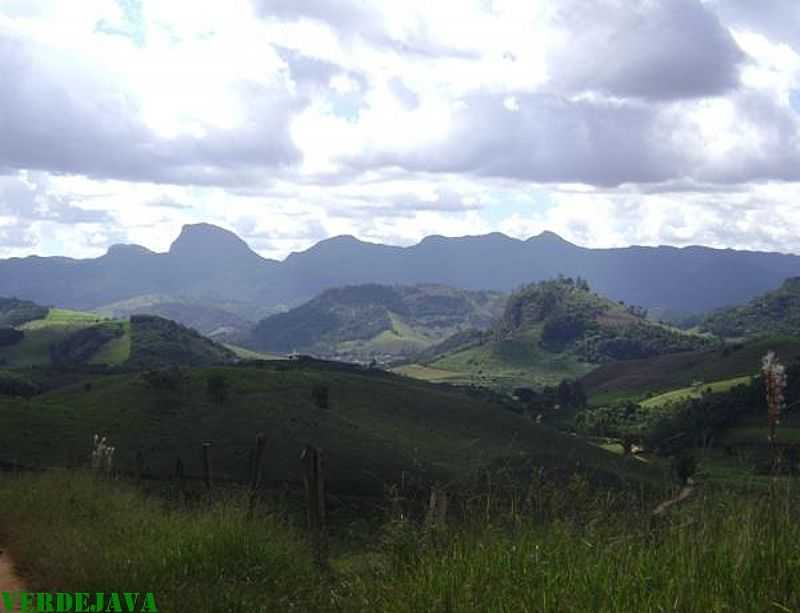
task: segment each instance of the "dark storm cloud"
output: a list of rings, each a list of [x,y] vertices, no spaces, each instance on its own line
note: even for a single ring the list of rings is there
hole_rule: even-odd
[[[517,95],[519,110],[510,112],[503,104],[504,96],[477,93],[464,99],[466,107],[454,112],[452,130],[445,141],[403,153],[372,151],[360,162],[364,164],[398,165],[414,171],[467,172],[481,175],[507,177],[543,182],[581,182],[599,185],[617,185],[624,182],[644,182],[663,181],[673,177],[681,162],[677,153],[671,150],[655,111],[644,105],[577,102],[542,94]]]
[[[252,84],[241,84],[238,92],[245,103],[246,115],[241,128],[235,132],[212,130],[203,137],[181,136],[168,140],[155,134],[140,120],[140,111],[127,91],[117,86],[119,79],[95,66],[88,66],[76,57],[65,57],[63,52],[9,34],[0,30],[0,72],[5,86],[0,89],[0,168],[42,170],[124,180],[195,184],[228,184],[255,181],[265,167],[293,164],[300,156],[288,132],[288,119],[301,103],[279,88]]]
[[[699,0],[672,0],[656,2],[645,0],[586,2],[578,0],[569,0],[559,5],[557,23],[570,33],[566,48],[552,59],[550,68],[557,83],[571,90],[592,90],[615,96],[654,99],[676,99],[718,95],[735,88],[738,83],[739,64],[745,59],[728,30],[721,25],[717,17],[703,6]]]
[[[453,113],[451,130],[444,139],[422,147],[401,152],[377,149],[367,151],[349,161],[354,167],[397,166],[416,172],[454,172],[548,183],[584,183],[602,187],[615,187],[627,183],[664,183],[677,181],[692,182],[696,184],[723,183],[730,184],[767,179],[800,180],[800,124],[794,114],[765,93],[746,91],[731,96],[735,117],[744,134],[753,134],[757,140],[751,143],[746,138],[726,155],[713,155],[716,133],[707,142],[698,137],[698,128],[687,116],[691,109],[679,106],[664,114],[660,105],[567,99],[545,94],[521,94],[516,96],[518,111],[505,108],[503,95],[475,94],[462,99],[466,107]]]

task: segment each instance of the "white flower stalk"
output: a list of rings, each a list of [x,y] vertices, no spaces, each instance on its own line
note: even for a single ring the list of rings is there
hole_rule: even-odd
[[[113,465],[113,455],[115,450],[114,446],[108,445],[106,437],[101,437],[96,433],[93,438],[93,449],[91,455],[91,466],[94,471],[99,472],[104,472],[110,475]]]
[[[786,387],[786,377],[785,368],[780,362],[774,352],[769,351],[762,361],[762,372],[764,379],[766,390],[768,414],[768,423],[770,428],[769,439],[770,443],[774,443],[775,439],[775,428],[780,422],[780,416],[785,404],[784,397],[784,391]]]

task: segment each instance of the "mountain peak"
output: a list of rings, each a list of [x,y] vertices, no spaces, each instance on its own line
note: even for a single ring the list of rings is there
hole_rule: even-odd
[[[256,255],[244,241],[234,233],[221,227],[206,223],[184,225],[179,236],[172,244],[169,251],[171,255],[187,256],[202,259],[227,255],[239,254]]]
[[[129,255],[133,256],[140,255],[154,255],[154,252],[143,246],[136,244],[128,244],[119,243],[109,246],[106,256],[122,256]]]
[[[539,234],[528,239],[530,241],[544,242],[544,243],[564,245],[571,245],[573,244],[566,240],[556,233],[548,230],[544,230]]]

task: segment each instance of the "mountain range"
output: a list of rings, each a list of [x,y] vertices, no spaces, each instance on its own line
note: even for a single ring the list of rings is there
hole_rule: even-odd
[[[562,275],[584,277],[597,292],[620,301],[662,311],[698,313],[745,302],[780,285],[788,277],[800,275],[800,255],[715,249],[704,247],[638,247],[593,249],[577,246],[548,231],[523,241],[497,233],[453,238],[430,236],[413,246],[401,247],[363,242],[351,236],[333,237],[279,261],[261,257],[233,232],[208,224],[185,225],[167,253],[157,253],[137,245],[114,245],[102,257],[87,259],[33,256],[0,260],[0,295],[86,310],[111,309],[113,305],[147,296],[159,296],[159,302],[170,304],[170,314],[183,322],[175,304],[193,304],[221,310],[252,322],[310,299],[329,288],[366,283],[395,284],[438,284],[473,290],[510,291],[525,284]]]

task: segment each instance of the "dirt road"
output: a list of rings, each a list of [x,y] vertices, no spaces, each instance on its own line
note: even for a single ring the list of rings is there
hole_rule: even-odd
[[[22,591],[26,589],[24,583],[14,569],[13,562],[9,557],[5,550],[0,550],[0,591]]]

